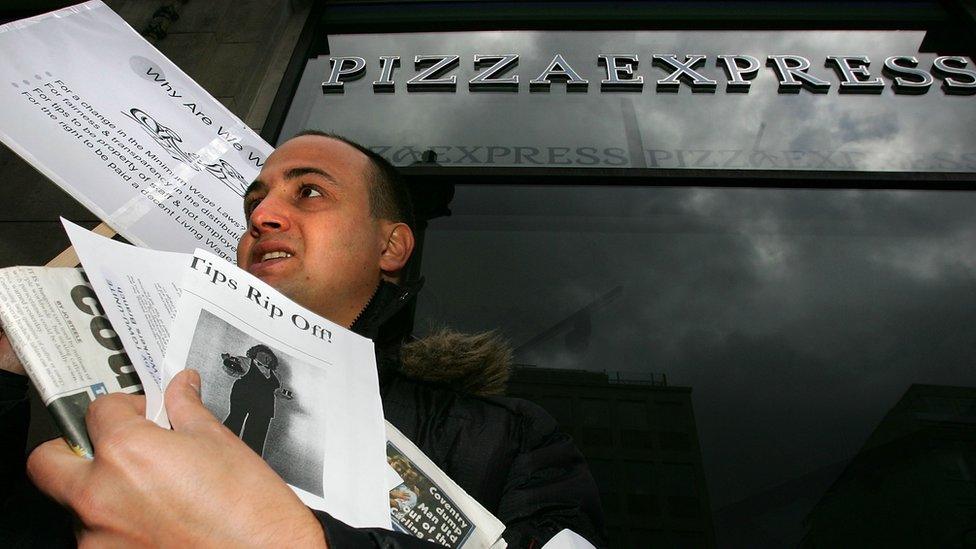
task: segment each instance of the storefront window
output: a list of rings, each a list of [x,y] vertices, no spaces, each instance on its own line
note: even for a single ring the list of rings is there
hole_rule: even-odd
[[[783,539],[798,544],[808,515],[819,532],[829,531],[822,518],[838,501],[823,495],[844,470],[873,455],[890,461],[930,450],[918,446],[925,421],[969,424],[976,382],[973,311],[976,303],[976,194],[959,192],[565,186],[458,185],[450,216],[433,220],[428,228],[424,264],[427,281],[416,316],[421,332],[447,325],[465,331],[499,330],[514,344],[516,363],[537,368],[584,369],[635,381],[666,378],[667,389],[690,388],[694,414],[664,393],[653,393],[653,403],[619,395],[615,411],[634,416],[608,422],[606,402],[576,398],[580,441],[589,454],[616,444],[624,451],[650,450],[657,473],[640,497],[668,510],[664,517],[695,515],[695,482],[680,483],[669,471],[681,470],[681,479],[694,478],[689,464],[666,464],[700,445],[707,494],[719,534],[742,527],[741,517],[780,516]],[[898,475],[927,474],[942,483],[941,469],[902,464],[902,472],[877,473],[897,486]],[[607,455],[628,475],[641,467],[618,456]],[[954,512],[955,503],[934,497],[928,501]],[[860,517],[865,508],[852,503],[847,514]],[[653,429],[650,443],[645,444],[637,430]],[[950,433],[942,444],[963,444]]]
[[[917,30],[487,31],[327,35],[327,46],[308,58],[279,135],[280,141],[305,128],[332,131],[365,144],[400,167],[421,196],[454,186],[454,199],[427,209],[421,269],[426,282],[415,313],[418,336],[446,327],[465,332],[496,330],[512,344],[516,363],[508,394],[532,400],[549,411],[590,462],[603,503],[611,546],[790,547],[963,545],[976,525],[972,413],[975,396],[976,194],[965,190],[976,172],[976,67],[968,33]]]

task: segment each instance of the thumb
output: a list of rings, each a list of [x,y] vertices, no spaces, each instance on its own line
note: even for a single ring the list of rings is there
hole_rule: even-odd
[[[201,378],[196,370],[188,369],[180,372],[172,378],[165,391],[164,402],[168,416],[174,430],[181,431],[181,430],[190,431],[216,422],[216,418],[203,405],[200,394]]]
[[[72,500],[78,498],[86,487],[90,487],[89,476],[92,466],[92,462],[75,455],[69,448],[62,439],[54,439],[40,445],[30,453],[27,463],[27,474],[36,487],[63,505],[69,505]]]

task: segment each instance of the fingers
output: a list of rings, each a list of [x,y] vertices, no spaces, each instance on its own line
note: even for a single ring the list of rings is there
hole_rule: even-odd
[[[91,461],[78,456],[73,453],[63,439],[58,438],[44,443],[37,447],[30,455],[27,462],[27,472],[34,484],[41,490],[63,505],[68,505],[73,496],[79,493],[78,488],[84,486],[85,480],[92,465]]]
[[[197,429],[202,426],[210,427],[218,421],[203,405],[200,395],[200,376],[196,370],[188,369],[180,372],[173,377],[166,389],[165,396],[165,405],[170,422],[176,431]]]
[[[93,466],[93,462],[75,455],[62,439],[55,439],[41,445],[30,454],[27,465],[28,474],[38,488],[63,505],[69,505],[85,494],[87,481]],[[99,397],[90,404],[86,416],[86,424],[89,436],[98,453],[106,447],[99,441],[105,441],[115,433],[126,431],[121,437],[116,437],[115,442],[125,440],[131,435],[133,426],[151,425],[145,418],[145,400],[144,396],[115,393]]]
[[[115,430],[131,428],[132,424],[140,424],[146,422],[145,415],[145,397],[140,395],[132,395],[117,393],[113,393],[96,398],[89,406],[86,416],[86,424],[91,441],[95,446],[99,446],[99,441]]]

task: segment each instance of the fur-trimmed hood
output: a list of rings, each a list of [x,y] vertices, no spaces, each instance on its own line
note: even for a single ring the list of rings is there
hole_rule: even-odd
[[[482,396],[503,394],[510,375],[512,356],[511,347],[496,333],[465,334],[447,329],[442,329],[422,339],[412,340],[408,337],[412,328],[411,304],[423,283],[422,279],[400,286],[386,281],[381,282],[374,295],[352,325],[352,330],[375,341],[378,355],[391,358],[398,357],[400,373],[411,378],[447,385],[459,391]]]
[[[485,332],[477,334],[465,334],[446,329],[442,329],[429,336],[403,345],[400,351],[401,373],[412,378],[438,383],[443,383],[463,392],[483,396],[504,394],[510,374],[512,359],[512,349],[496,332]]]

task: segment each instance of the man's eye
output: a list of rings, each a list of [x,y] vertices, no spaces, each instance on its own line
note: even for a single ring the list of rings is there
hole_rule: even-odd
[[[302,198],[319,197],[324,194],[314,187],[306,185],[301,187],[299,194]]]

